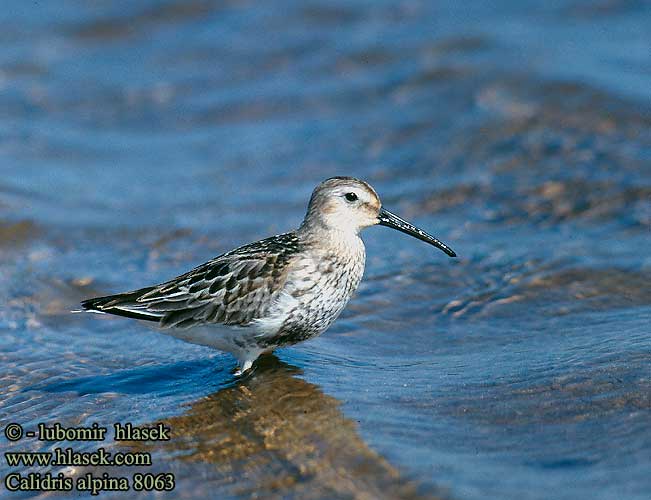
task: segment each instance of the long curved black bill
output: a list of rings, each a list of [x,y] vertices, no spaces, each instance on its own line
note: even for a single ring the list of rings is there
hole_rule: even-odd
[[[440,249],[451,257],[456,257],[456,253],[449,247],[437,239],[394,214],[382,208],[381,208],[378,216],[379,224],[385,226],[390,227],[430,244]]]

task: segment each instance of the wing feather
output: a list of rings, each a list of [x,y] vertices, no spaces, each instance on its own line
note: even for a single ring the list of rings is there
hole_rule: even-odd
[[[180,276],[159,285],[121,294],[93,299],[81,303],[85,309],[156,321],[164,328],[188,328],[198,324],[213,323],[244,326],[265,316],[275,297],[280,292],[287,277],[289,263],[299,250],[299,241],[295,233],[286,233],[243,246],[213,259]]]

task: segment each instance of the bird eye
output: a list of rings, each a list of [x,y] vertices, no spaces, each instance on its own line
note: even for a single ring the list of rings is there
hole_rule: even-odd
[[[354,192],[350,192],[345,194],[345,197],[348,202],[353,202],[358,200],[358,196]]]

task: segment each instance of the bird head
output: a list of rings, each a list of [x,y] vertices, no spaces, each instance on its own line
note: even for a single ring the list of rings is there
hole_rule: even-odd
[[[375,225],[383,225],[397,230],[435,246],[453,258],[457,255],[449,247],[419,228],[383,208],[379,197],[375,190],[366,182],[350,177],[333,177],[324,181],[316,187],[312,194],[305,219],[302,228],[318,228],[333,231],[357,234],[364,228]]]

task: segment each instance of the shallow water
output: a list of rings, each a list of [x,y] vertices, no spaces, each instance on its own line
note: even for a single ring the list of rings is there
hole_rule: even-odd
[[[36,3],[11,0],[0,15],[0,420],[31,426],[43,421],[75,424],[166,421],[177,431],[172,442],[153,448],[155,469],[177,473],[177,496],[342,498],[537,498],[647,499],[651,486],[651,122],[649,56],[651,9],[645,2],[612,1],[498,2],[315,2],[119,1]],[[330,175],[354,175],[372,182],[390,209],[432,231],[461,255],[457,260],[382,227],[367,230],[367,274],[354,300],[326,335],[265,360],[252,378],[234,381],[231,357],[166,337],[128,320],[68,314],[82,298],[163,281],[232,247],[298,225],[313,185]],[[33,439],[9,447],[3,437],[2,448],[48,450]]]

